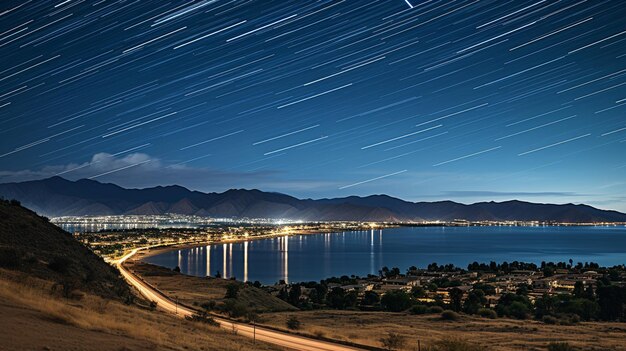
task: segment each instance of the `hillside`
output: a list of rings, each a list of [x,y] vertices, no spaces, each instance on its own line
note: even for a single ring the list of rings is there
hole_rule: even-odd
[[[23,272],[29,275],[57,283],[60,290],[64,290],[66,294],[76,289],[90,292],[103,297],[126,301],[131,297],[129,288],[116,269],[74,239],[71,235],[52,224],[45,218],[21,206],[16,202],[2,200],[0,204],[0,268],[6,268]]]
[[[72,350],[97,351],[122,350],[126,351],[141,350],[201,350],[224,351],[259,350],[280,350],[278,348],[243,337],[207,324],[183,320],[175,316],[99,297],[88,293],[79,300],[62,298],[50,294],[51,282],[32,277],[25,273],[0,269],[0,341],[0,350]]]
[[[119,272],[78,242],[70,235],[15,201],[1,200],[0,205],[0,317],[0,349],[7,350],[215,350],[223,351],[248,350],[274,350],[278,349],[222,330],[209,324],[182,320],[174,316],[133,303],[133,296],[126,282],[119,276]]]
[[[341,198],[313,200],[308,198],[303,200],[287,195],[256,190],[233,189],[220,193],[206,193],[189,190],[180,186],[161,186],[143,189],[126,189],[113,184],[106,184],[91,180],[71,181],[58,177],[18,183],[0,184],[0,196],[9,199],[16,199],[39,213],[54,217],[61,216],[176,213],[181,214],[220,217],[277,218],[312,221],[424,221],[465,219],[473,221],[488,220],[512,220],[568,222],[626,222],[626,214],[614,211],[602,210],[585,205],[564,204],[560,205],[531,203],[514,200],[502,202],[483,202],[472,204],[463,204],[450,201],[426,202],[410,202],[384,195],[375,195],[364,197],[353,196]]]

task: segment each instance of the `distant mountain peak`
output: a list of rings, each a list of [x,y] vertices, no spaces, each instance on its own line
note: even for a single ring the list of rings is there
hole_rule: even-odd
[[[357,221],[448,221],[463,219],[474,221],[487,220],[510,220],[556,222],[626,222],[626,214],[615,211],[600,210],[587,205],[563,204],[559,205],[530,203],[518,200],[480,202],[466,205],[448,200],[429,202],[410,202],[383,194],[375,194],[363,197],[351,196],[339,198],[307,199],[303,200],[277,192],[266,192],[256,189],[230,189],[220,193],[205,193],[191,190],[178,185],[159,186],[142,189],[126,189],[114,184],[108,184],[86,179],[72,181],[56,176],[47,179],[16,183],[0,184],[0,196],[10,199],[14,198],[40,213],[49,216],[129,214],[154,214],[173,213],[219,217],[276,218],[312,221],[352,220]]]

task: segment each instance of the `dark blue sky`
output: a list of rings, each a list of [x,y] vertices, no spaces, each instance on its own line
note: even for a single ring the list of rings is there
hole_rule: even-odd
[[[59,175],[71,179],[88,178],[135,187],[177,183],[198,190],[219,191],[234,187],[257,188],[313,198],[384,193],[412,200],[451,199],[466,202],[517,198],[532,201],[584,203],[626,211],[626,10],[622,0],[450,1],[267,1],[140,1],[35,0],[0,2],[0,182],[17,181]]]

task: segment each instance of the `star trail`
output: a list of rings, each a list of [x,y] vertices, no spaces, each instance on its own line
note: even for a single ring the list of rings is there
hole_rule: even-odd
[[[0,11],[0,182],[19,181],[61,175],[69,179],[89,178],[136,187],[177,184],[204,191],[221,191],[231,188],[257,188],[313,198],[384,193],[412,200],[452,199],[464,202],[516,198],[533,201],[587,203],[626,211],[626,154],[626,8],[620,0],[489,1],[483,0],[364,0],[293,1],[253,0],[143,1],[139,0],[1,1]]]

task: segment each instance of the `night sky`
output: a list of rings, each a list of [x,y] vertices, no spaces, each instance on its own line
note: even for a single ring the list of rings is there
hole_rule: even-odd
[[[0,182],[31,180],[58,175],[70,179],[88,178],[133,187],[176,184],[204,191],[223,191],[230,188],[255,188],[314,198],[383,193],[413,201],[449,199],[465,202],[517,199],[539,202],[580,203],[626,211],[626,10],[623,0],[463,1],[344,0],[328,1],[242,0],[186,1],[33,0],[0,2]]]

